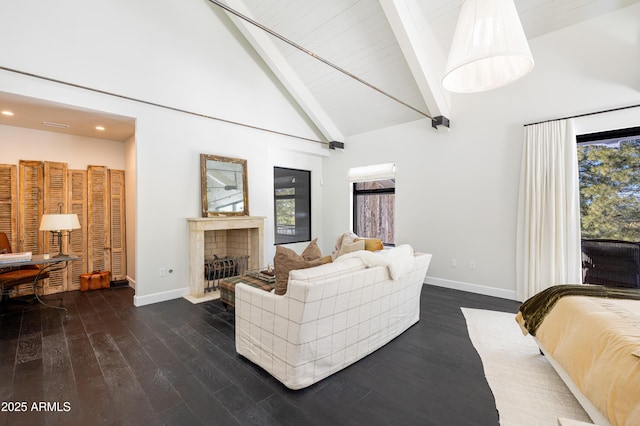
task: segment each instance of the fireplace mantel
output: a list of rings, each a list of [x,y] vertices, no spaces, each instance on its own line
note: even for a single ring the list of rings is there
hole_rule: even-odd
[[[264,223],[266,217],[254,216],[234,216],[222,217],[197,218],[187,218],[189,226],[189,256],[190,296],[197,298],[204,297],[204,289],[205,231],[224,231],[245,229],[249,232],[247,240],[249,259],[249,269],[257,269],[262,266],[263,258]]]

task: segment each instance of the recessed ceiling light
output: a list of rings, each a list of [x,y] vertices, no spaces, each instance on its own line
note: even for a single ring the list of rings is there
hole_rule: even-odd
[[[1,114],[7,116],[12,116],[15,114],[11,111],[7,110],[3,110],[2,112],[1,110]]]
[[[99,131],[103,131],[106,129],[102,126],[96,126],[95,129]]]

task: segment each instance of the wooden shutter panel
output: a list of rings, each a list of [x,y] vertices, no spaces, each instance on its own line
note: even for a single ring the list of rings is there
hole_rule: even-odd
[[[111,272],[112,280],[121,280],[126,279],[126,238],[125,215],[125,175],[123,170],[109,170],[110,196],[110,209],[111,261]]]
[[[18,181],[19,204],[18,213],[18,242],[16,251],[21,252],[30,251],[34,254],[38,254],[43,252],[41,233],[39,231],[39,225],[41,217],[43,213],[43,194],[44,166],[42,162],[38,161],[28,161],[20,160],[18,167],[19,180]],[[25,284],[17,286],[14,290],[17,296],[21,296],[27,294],[32,294],[33,288],[31,284]],[[41,281],[46,286],[48,278]]]
[[[87,254],[89,271],[105,271],[110,270],[110,258],[109,253],[110,245],[108,193],[108,185],[107,168],[103,166],[88,166],[88,205],[87,222],[88,252]]]
[[[68,212],[76,214],[79,220],[81,228],[73,231],[70,238],[69,252],[79,257],[77,261],[71,262],[68,269],[67,290],[80,290],[80,282],[79,275],[88,271],[87,266],[87,170],[68,170]]]
[[[44,214],[50,214],[67,213],[66,208],[66,196],[67,190],[66,186],[67,170],[67,163],[44,162],[44,173],[43,210]],[[45,253],[50,253],[54,254],[60,251],[58,244],[57,238],[52,238],[47,234],[43,240],[43,248]],[[62,249],[66,254],[66,238],[63,238],[63,245]]]
[[[42,253],[42,247],[39,230],[39,225],[43,209],[43,193],[42,195],[44,166],[41,161],[25,161],[21,160],[19,163],[19,203],[18,238],[19,238],[17,251],[21,252],[30,251],[34,254]]]
[[[56,162],[44,162],[44,195],[43,200],[44,210],[44,214],[50,214],[67,213],[66,207],[67,189],[67,164]],[[63,270],[50,272],[50,276],[48,281],[44,287],[44,294],[49,294],[61,292],[66,290],[67,273]],[[43,238],[43,252],[54,255],[61,251],[58,243],[58,237],[53,237],[49,231]],[[67,254],[68,236],[64,231],[62,241],[62,251]]]
[[[18,208],[17,199],[17,167],[14,165],[0,164],[0,232],[4,232],[7,236],[12,249],[17,251],[18,244],[17,223],[17,212]]]

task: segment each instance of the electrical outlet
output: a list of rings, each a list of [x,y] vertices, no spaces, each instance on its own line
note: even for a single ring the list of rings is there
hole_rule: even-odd
[[[470,261],[469,267],[471,268],[469,269],[475,270],[477,266],[476,263],[476,261]]]
[[[457,262],[456,259],[451,259],[451,267],[455,268],[457,266]]]
[[[160,277],[162,277],[166,276],[167,272],[166,273],[166,268],[161,268],[160,267],[159,272]]]

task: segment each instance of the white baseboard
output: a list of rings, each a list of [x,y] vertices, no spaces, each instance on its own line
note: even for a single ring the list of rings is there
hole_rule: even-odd
[[[423,282],[426,284],[458,290],[506,299],[513,300],[517,300],[515,291],[500,289],[468,283],[427,276]],[[183,288],[141,296],[134,295],[134,306],[138,307],[146,305],[181,298],[191,293],[188,286]],[[128,278],[131,286],[135,289],[135,281]]]
[[[129,286],[134,289],[135,289],[136,284],[135,280],[128,276],[126,276],[127,281],[129,282]]]
[[[469,283],[450,280],[427,276],[423,282],[426,284],[474,293],[479,294],[517,301],[515,290],[506,290]]]
[[[183,287],[183,288],[167,291],[141,296],[134,295],[134,306],[138,307],[160,302],[162,302],[175,299],[180,298],[190,293],[190,287]]]

